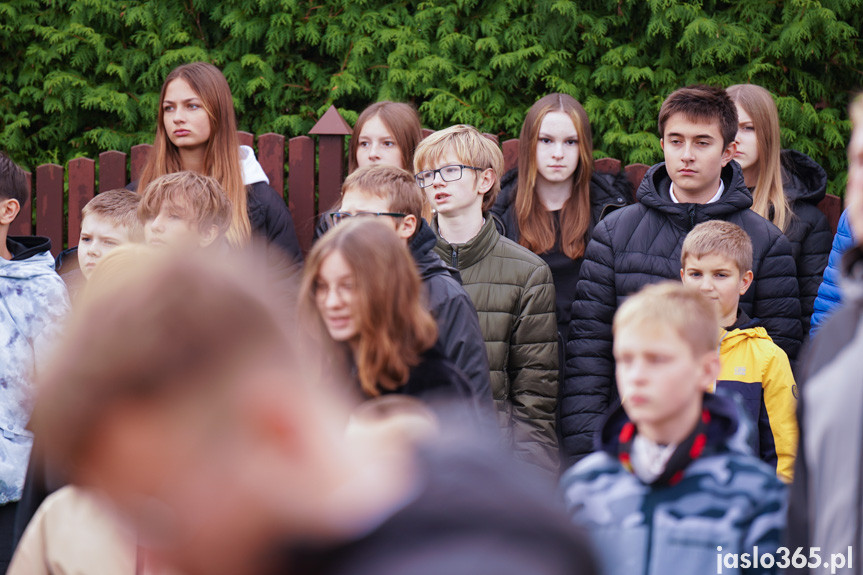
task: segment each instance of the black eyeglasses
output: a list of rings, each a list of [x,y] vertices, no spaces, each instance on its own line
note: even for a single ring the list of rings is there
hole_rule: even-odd
[[[330,214],[331,221],[335,226],[346,219],[353,217],[361,217],[370,216],[374,217],[385,216],[397,218],[401,218],[406,217],[406,214],[401,213],[383,212],[358,212],[354,214],[347,212],[334,212]]]
[[[482,168],[458,164],[448,165],[438,169],[421,171],[414,176],[420,188],[425,188],[432,185],[436,174],[439,173],[443,182],[452,182],[461,179],[463,174],[463,169],[468,169],[482,171]]]

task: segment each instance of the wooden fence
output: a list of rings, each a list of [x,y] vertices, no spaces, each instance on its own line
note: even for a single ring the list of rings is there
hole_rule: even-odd
[[[287,140],[281,134],[267,133],[257,137],[245,132],[240,133],[240,143],[256,148],[256,154],[273,188],[287,198],[295,222],[300,243],[304,253],[310,249],[316,215],[328,209],[338,200],[345,173],[345,137],[351,133],[351,128],[332,106],[308,133],[318,136],[317,143],[311,136],[299,136]],[[65,243],[70,247],[77,246],[81,224],[81,210],[96,193],[98,179],[98,192],[121,188],[130,182],[137,180],[151,148],[150,144],[133,146],[129,155],[119,151],[107,151],[99,154],[98,160],[79,158],[69,162],[66,171],[61,165],[47,164],[38,166],[35,171],[35,195],[33,194],[32,175],[28,173],[31,195],[11,227],[10,235],[41,235],[51,238],[53,254],[59,253]],[[829,195],[817,206],[826,214],[835,234],[842,209],[842,198]],[[502,143],[506,171],[517,165],[518,139],[511,139]],[[643,164],[632,164],[623,168],[634,191],[649,167]],[[600,172],[615,173],[621,170],[621,161],[605,157],[595,162],[595,169]],[[31,214],[34,200],[36,208],[34,222],[26,215]],[[496,141],[496,136],[485,134]]]

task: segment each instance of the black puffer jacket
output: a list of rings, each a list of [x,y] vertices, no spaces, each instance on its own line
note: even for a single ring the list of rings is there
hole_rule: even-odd
[[[247,186],[247,210],[253,234],[263,237],[269,245],[275,245],[282,249],[295,263],[299,263],[303,260],[292,216],[283,198],[266,182],[257,182]]]
[[[556,297],[556,311],[558,330],[562,337],[566,337],[570,316],[571,303],[574,299],[582,258],[572,260],[556,249],[539,256],[550,266],[555,287]],[[601,174],[594,172],[591,179],[590,191],[591,209],[591,219],[587,234],[588,240],[596,224],[605,211],[633,203],[631,187],[624,174]],[[520,238],[515,205],[515,201],[518,185],[518,168],[514,168],[505,174],[501,181],[501,190],[491,211],[498,218],[494,219],[500,234],[518,243]]]
[[[795,266],[789,242],[774,225],[750,210],[752,200],[737,162],[732,162],[721,171],[725,190],[718,202],[710,204],[674,204],[669,197],[670,180],[663,162],[654,166],[647,172],[637,193],[641,203],[612,212],[596,226],[583,263],[567,339],[565,376],[560,407],[564,454],[570,464],[593,450],[593,437],[598,428],[600,419],[615,397],[611,326],[614,313],[625,298],[647,284],[665,280],[679,280],[681,246],[686,235],[696,224],[713,219],[727,220],[740,226],[751,236],[754,247],[753,269],[754,283],[740,301],[740,306],[750,317],[758,318],[774,340],[792,358],[796,357],[803,338]]]
[[[816,206],[826,196],[827,175],[823,168],[808,156],[795,150],[783,150],[781,154],[783,171],[783,188],[794,214],[786,234],[791,244],[793,257],[797,265],[798,285],[800,293],[804,334],[808,334],[815,301],[832,246],[833,234],[826,216]]]
[[[483,402],[488,408],[488,414],[492,413],[492,398],[487,353],[476,310],[469,296],[462,286],[458,271],[445,265],[439,256],[433,251],[437,241],[437,237],[425,220],[420,219],[420,226],[409,245],[426,291],[428,308],[437,321],[439,333],[438,338],[442,351],[463,373],[469,381],[474,397],[487,399]]]

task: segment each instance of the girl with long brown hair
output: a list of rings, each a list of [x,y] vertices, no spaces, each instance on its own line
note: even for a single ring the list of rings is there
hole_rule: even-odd
[[[361,112],[353,129],[349,144],[348,163],[348,174],[355,172],[358,168],[373,165],[386,165],[400,168],[413,173],[413,158],[415,149],[423,137],[421,123],[417,110],[411,104],[388,101],[380,101],[369,106]],[[314,231],[314,240],[318,239],[331,227],[330,214],[339,210],[340,202],[337,202],[331,209],[321,214]],[[431,212],[429,207],[423,217],[430,222]]]
[[[229,244],[236,247],[247,244],[252,236],[260,236],[269,244],[276,245],[297,262],[302,258],[291,215],[282,197],[269,186],[269,181],[249,146],[240,146],[231,91],[226,79],[218,68],[206,62],[195,62],[176,67],[166,78],[161,90],[154,144],[136,187],[142,191],[152,180],[166,174],[187,170],[212,177],[219,181],[233,206],[231,224],[227,234]]]
[[[737,149],[735,159],[741,166],[745,183],[752,193],[753,204],[751,209],[777,226],[791,242],[792,252],[797,268],[798,285],[800,293],[804,334],[808,334],[815,301],[832,244],[832,233],[827,218],[816,206],[826,195],[827,176],[823,168],[808,156],[797,150],[781,150],[779,118],[776,105],[770,92],[760,86],[749,84],[739,84],[726,89],[737,107],[739,127],[736,139]]]
[[[619,207],[632,202],[628,181],[621,175],[596,174],[593,170],[592,134],[587,114],[579,102],[567,94],[552,93],[538,100],[529,110],[523,124],[519,141],[518,167],[505,174],[501,181],[501,191],[492,210],[497,217],[500,232],[543,258],[551,269],[556,291],[556,307],[558,330],[565,335],[582,259],[593,228],[608,206]]]
[[[300,308],[325,335],[327,340],[343,351],[348,364],[353,366],[359,387],[367,398],[389,393],[402,393],[426,399],[441,398],[471,398],[470,386],[465,377],[442,353],[436,343],[438,335],[436,322],[421,301],[421,282],[414,263],[403,240],[399,239],[392,227],[371,218],[353,218],[332,229],[315,245],[306,262],[300,296]]]

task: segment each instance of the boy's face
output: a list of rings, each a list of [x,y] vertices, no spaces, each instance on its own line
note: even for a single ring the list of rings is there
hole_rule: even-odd
[[[627,325],[618,330],[614,337],[613,350],[616,363],[616,375],[618,390],[625,410],[631,421],[650,439],[663,443],[676,442],[690,432],[692,414],[700,411],[703,394],[715,380],[719,367],[717,352],[694,355],[690,343],[681,337],[673,327],[665,325]]]
[[[354,215],[361,214],[391,213],[392,209],[388,199],[372,194],[365,193],[363,190],[351,187],[344,190],[340,207],[338,211]],[[397,234],[403,239],[409,239],[416,229],[416,216],[408,215],[404,217],[379,216],[392,220]]]
[[[94,214],[89,214],[83,219],[78,244],[78,260],[80,269],[85,279],[89,279],[97,263],[114,248],[132,241],[130,237],[128,228],[115,225],[106,219]]]
[[[715,195],[718,190],[722,168],[732,159],[736,151],[736,145],[733,141],[725,147],[718,123],[708,123],[694,122],[688,119],[680,112],[671,116],[666,123],[661,145],[663,150],[668,173],[674,184],[674,193],[681,202],[696,203],[705,203]]]
[[[478,218],[482,218],[482,203],[484,195],[490,190],[494,183],[494,171],[490,169],[482,171],[464,168],[460,179],[453,181],[445,182],[439,172],[435,174],[433,184],[423,189],[440,217],[451,218],[467,215],[474,215]],[[472,165],[468,162],[461,161],[452,151],[448,151],[435,166],[423,166],[423,170],[439,169],[451,165]]]
[[[700,258],[693,255],[688,256],[681,272],[681,278],[684,285],[697,289],[715,303],[723,327],[727,327],[733,324],[736,319],[740,296],[746,293],[753,279],[753,274],[750,269],[741,274],[737,265],[732,259],[717,253],[707,254]]]
[[[212,230],[203,232],[199,230],[196,222],[186,212],[182,207],[171,204],[164,203],[155,218],[146,221],[144,227],[145,242],[150,245],[189,246],[207,247],[215,240],[215,234]]]

